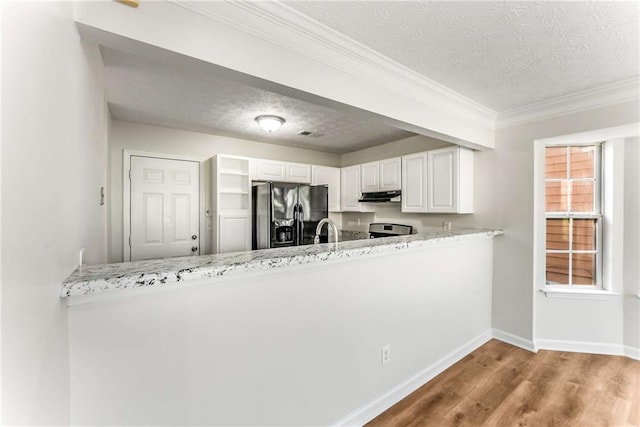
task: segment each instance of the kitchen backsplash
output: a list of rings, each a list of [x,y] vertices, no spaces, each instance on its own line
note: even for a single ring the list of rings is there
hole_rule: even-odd
[[[399,204],[380,204],[375,207],[375,213],[369,213],[346,212],[336,215],[341,215],[339,229],[361,232],[368,232],[368,227],[371,222],[385,222],[409,225],[414,228],[414,233],[421,233],[429,231],[440,230],[443,228],[443,222],[450,222],[453,229],[465,227],[476,226],[473,214],[464,215],[458,214],[441,214],[411,213],[401,213]]]

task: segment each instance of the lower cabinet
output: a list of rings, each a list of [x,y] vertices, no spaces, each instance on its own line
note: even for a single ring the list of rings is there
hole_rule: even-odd
[[[225,253],[251,250],[251,216],[246,214],[222,214],[218,216],[217,238],[218,248],[217,253]]]

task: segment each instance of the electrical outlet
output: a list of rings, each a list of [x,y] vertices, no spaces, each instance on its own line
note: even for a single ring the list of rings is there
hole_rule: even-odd
[[[79,252],[78,265],[80,266],[84,265],[84,258],[85,248],[81,248]]]
[[[382,365],[388,364],[390,361],[390,344],[389,346],[388,344],[381,348],[381,359]]]

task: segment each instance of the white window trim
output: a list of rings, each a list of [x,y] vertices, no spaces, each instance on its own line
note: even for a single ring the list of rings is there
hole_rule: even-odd
[[[617,292],[613,292],[601,289],[559,289],[558,287],[546,285],[543,289],[539,290],[548,298],[578,299],[587,300],[610,300],[617,297],[621,297],[623,295]]]
[[[562,219],[598,219],[596,230],[595,274],[594,281],[594,285],[576,285],[572,283],[548,285],[545,277],[544,290],[563,289],[572,291],[572,294],[576,290],[584,290],[588,292],[605,290],[603,283],[603,249],[604,243],[602,238],[603,232],[604,212],[604,204],[602,198],[603,191],[602,187],[604,178],[602,160],[604,148],[604,143],[601,141],[596,142],[576,144],[556,143],[545,143],[544,148],[556,146],[562,147],[591,146],[598,147],[594,153],[595,169],[597,173],[595,177],[588,179],[590,181],[595,180],[594,205],[598,212],[590,212],[584,213],[571,211],[572,206],[568,206],[569,212],[545,212],[545,230],[546,228],[546,220],[551,218]],[[573,234],[572,226],[570,226],[569,233],[569,251],[563,250],[548,250],[546,247],[546,231],[545,234],[545,265],[546,263],[546,255],[550,253],[567,253],[569,256],[569,272],[572,273],[572,259],[571,255],[575,253],[592,253],[592,251],[583,252],[572,248]],[[545,192],[546,190],[546,183],[555,181],[563,182],[570,178],[548,180],[545,175]],[[567,170],[570,171],[570,154],[567,158]],[[572,282],[572,274],[569,274],[569,281]],[[572,196],[568,200],[572,202]]]
[[[624,154],[624,139],[638,135],[640,128],[640,122],[632,124],[569,135],[534,140],[534,237],[533,241],[534,289],[542,292],[549,297],[562,297],[578,299],[581,293],[587,298],[597,295],[608,299],[619,295],[623,288],[622,273],[623,246],[624,240],[623,222]],[[545,261],[546,238],[545,187],[545,147],[552,144],[567,145],[589,144],[604,141],[602,154],[603,182],[603,256],[603,276],[602,289],[576,289],[569,293],[565,290],[559,290],[546,284]]]

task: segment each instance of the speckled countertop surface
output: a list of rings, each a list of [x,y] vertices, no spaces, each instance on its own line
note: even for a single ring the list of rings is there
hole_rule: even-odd
[[[337,260],[347,260],[355,257],[392,252],[407,249],[425,247],[450,242],[484,239],[502,234],[500,230],[477,229],[461,229],[448,231],[437,231],[406,236],[348,241],[340,242],[337,246],[333,243],[222,254],[172,258],[111,264],[80,266],[61,284],[61,297],[69,297],[103,293],[120,290],[167,285],[174,285],[194,280],[220,277]]]

